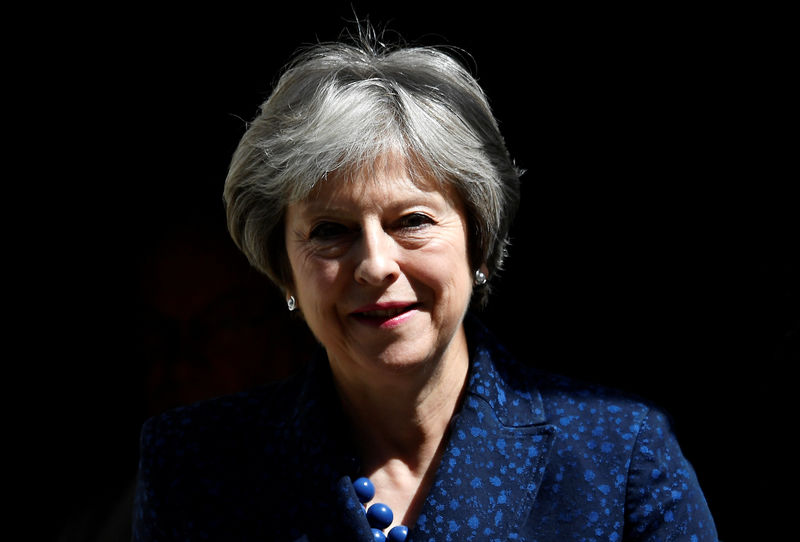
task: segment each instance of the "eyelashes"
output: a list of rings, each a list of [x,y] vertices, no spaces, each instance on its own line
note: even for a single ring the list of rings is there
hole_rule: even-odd
[[[358,234],[360,230],[360,226],[350,226],[341,222],[323,220],[314,225],[311,229],[308,235],[308,240],[325,241],[333,241],[345,239]],[[413,212],[403,216],[388,227],[386,231],[393,231],[399,234],[414,233],[424,229],[435,224],[435,220],[427,214],[420,212]]]
[[[415,229],[434,224],[435,223],[432,217],[420,212],[415,212],[401,218],[400,222],[400,226],[407,229]]]
[[[325,221],[319,223],[312,228],[308,236],[311,240],[322,240],[338,238],[350,232],[351,230],[343,224]]]

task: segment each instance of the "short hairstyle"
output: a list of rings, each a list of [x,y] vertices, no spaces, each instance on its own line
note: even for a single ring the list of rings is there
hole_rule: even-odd
[[[475,79],[453,55],[438,47],[386,46],[363,37],[352,43],[339,42],[318,44],[299,52],[283,73],[272,92],[246,130],[232,158],[223,193],[229,232],[250,263],[284,290],[293,282],[284,239],[284,218],[286,206],[307,196],[316,184],[334,172],[358,172],[391,152],[402,158],[413,180],[421,175],[454,186],[466,209],[470,260],[474,268],[486,263],[491,281],[503,265],[511,222],[518,206],[520,172],[512,162],[485,94]],[[479,305],[487,303],[489,283],[475,292]]]

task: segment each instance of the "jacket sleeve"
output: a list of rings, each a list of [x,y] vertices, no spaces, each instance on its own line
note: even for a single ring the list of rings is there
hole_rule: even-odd
[[[626,497],[626,512],[625,541],[669,542],[718,542],[717,532],[710,512],[692,466],[683,455],[666,416],[661,412],[651,409],[642,421],[632,452],[629,468],[628,485]]]

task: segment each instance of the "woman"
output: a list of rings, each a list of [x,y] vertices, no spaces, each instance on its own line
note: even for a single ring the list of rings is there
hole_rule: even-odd
[[[538,372],[515,361],[467,309],[486,303],[490,283],[502,266],[510,221],[517,206],[519,177],[480,86],[456,60],[439,50],[336,43],[309,48],[290,65],[248,129],[234,155],[224,191],[230,233],[244,254],[284,292],[288,310],[300,314],[322,346],[321,354],[297,377],[261,390],[199,403],[159,415],[145,423],[134,522],[134,540],[374,540],[389,532],[390,540],[717,540],[714,525],[690,464],[684,459],[662,413],[634,399]]]

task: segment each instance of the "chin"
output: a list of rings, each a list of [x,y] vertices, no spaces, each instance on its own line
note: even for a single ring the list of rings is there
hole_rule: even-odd
[[[400,374],[413,372],[428,368],[432,368],[438,360],[442,359],[442,349],[437,348],[433,345],[407,344],[395,343],[382,350],[368,353],[363,353],[361,357],[365,363],[370,364],[376,368]]]

